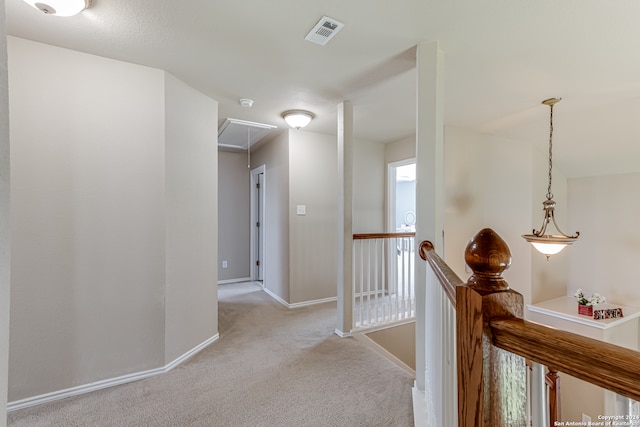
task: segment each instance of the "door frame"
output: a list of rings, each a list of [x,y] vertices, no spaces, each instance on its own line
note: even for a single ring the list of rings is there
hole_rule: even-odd
[[[387,232],[392,233],[396,231],[395,223],[396,217],[395,213],[396,207],[396,179],[395,168],[416,163],[416,157],[387,163],[387,222]]]
[[[251,170],[250,189],[250,207],[251,213],[250,232],[250,276],[252,281],[259,281],[259,270],[256,266],[256,261],[261,253],[263,258],[260,260],[262,271],[263,286],[264,288],[265,270],[266,266],[265,257],[266,239],[265,226],[266,182],[266,167],[264,164]],[[259,180],[258,175],[262,174],[262,184],[257,192],[255,191]],[[259,229],[261,233],[258,237],[255,224],[261,219],[261,223]],[[258,247],[256,240],[260,237],[260,247]],[[258,203],[260,208],[260,212],[258,212]]]
[[[412,164],[417,164],[416,158],[406,159],[387,163],[387,215],[387,223],[386,225],[388,233],[396,233],[396,168]],[[391,241],[389,243],[387,264],[388,266],[388,276],[395,279],[389,283],[389,293],[396,293],[398,290],[398,257],[396,244]]]

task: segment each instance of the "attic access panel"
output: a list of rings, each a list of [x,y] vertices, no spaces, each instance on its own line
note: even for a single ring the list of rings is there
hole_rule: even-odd
[[[278,127],[277,126],[241,120],[237,119],[227,118],[220,127],[218,133],[218,146],[224,148],[240,150],[244,151],[264,137],[274,129]]]

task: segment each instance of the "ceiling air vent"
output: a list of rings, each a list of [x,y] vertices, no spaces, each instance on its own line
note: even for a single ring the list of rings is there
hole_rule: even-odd
[[[304,39],[321,45],[325,45],[330,39],[334,37],[339,30],[345,25],[333,19],[326,16],[323,16],[310,32],[309,32]]]

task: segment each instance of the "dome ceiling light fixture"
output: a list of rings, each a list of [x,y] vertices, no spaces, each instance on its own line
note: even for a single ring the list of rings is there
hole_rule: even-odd
[[[288,110],[282,113],[282,117],[289,126],[295,129],[299,129],[303,128],[308,125],[315,116],[314,114],[308,111],[302,110]]]
[[[78,14],[92,5],[92,0],[46,0],[42,1],[34,0],[22,0],[26,3],[48,15],[67,17],[73,16]]]
[[[532,244],[537,250],[546,256],[548,260],[551,255],[558,253],[566,247],[576,241],[580,234],[578,231],[572,237],[565,234],[559,229],[554,216],[555,203],[551,189],[552,183],[552,147],[553,125],[553,106],[561,100],[561,98],[552,98],[542,101],[542,104],[550,106],[549,156],[548,189],[546,199],[543,203],[543,208],[545,215],[540,231],[533,230],[533,234],[526,234],[521,236]],[[559,234],[546,234],[548,225],[551,221]]]

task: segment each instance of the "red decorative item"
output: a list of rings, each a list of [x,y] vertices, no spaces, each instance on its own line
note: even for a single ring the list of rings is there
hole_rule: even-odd
[[[593,306],[589,306],[580,304],[578,304],[578,314],[582,315],[593,316]]]

